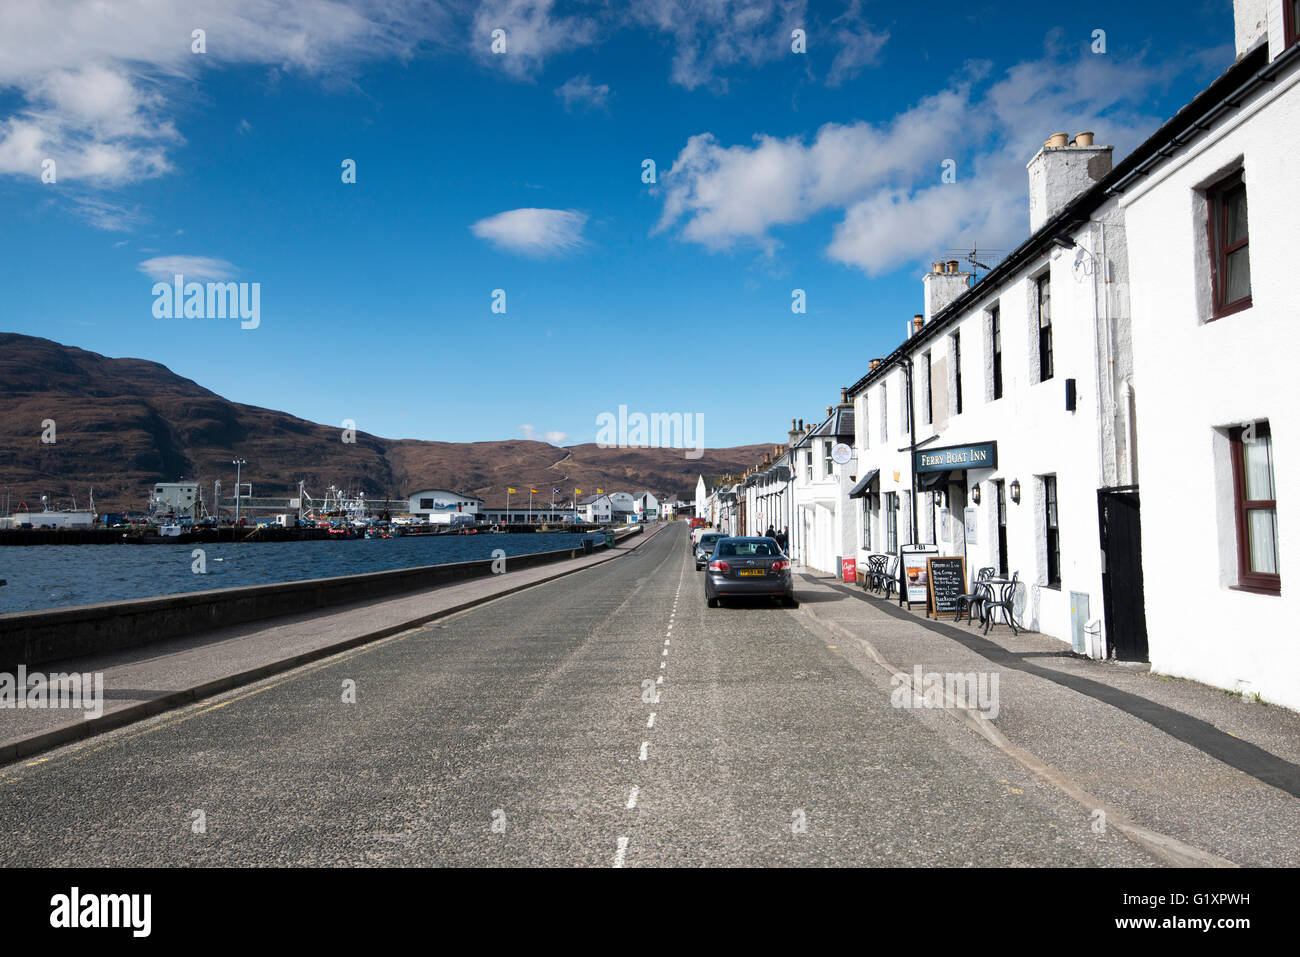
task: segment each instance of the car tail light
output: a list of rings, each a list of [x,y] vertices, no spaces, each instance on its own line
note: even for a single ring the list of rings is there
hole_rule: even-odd
[[[790,568],[790,562],[787,560],[777,560],[771,566],[771,572],[780,572]]]
[[[719,560],[709,562],[709,569],[712,571],[724,573],[729,573],[729,566],[727,562]]]

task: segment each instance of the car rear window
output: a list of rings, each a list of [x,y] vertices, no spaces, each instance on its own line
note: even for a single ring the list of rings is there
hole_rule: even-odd
[[[780,553],[774,542],[750,540],[724,541],[719,547],[719,554],[725,556],[774,557]]]

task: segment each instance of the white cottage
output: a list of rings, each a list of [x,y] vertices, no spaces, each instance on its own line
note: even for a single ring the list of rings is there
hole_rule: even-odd
[[[1134,368],[1131,389],[1141,399],[1135,434],[1141,452],[1143,575],[1151,668],[1300,709],[1300,643],[1295,640],[1300,607],[1300,402],[1293,357],[1300,353],[1295,260],[1300,243],[1300,1],[1237,0],[1237,62],[1152,138],[1159,148],[1110,189],[1125,213],[1131,258]]]

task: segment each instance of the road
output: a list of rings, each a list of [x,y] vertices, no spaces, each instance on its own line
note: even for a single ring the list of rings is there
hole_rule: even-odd
[[[1093,834],[1086,812],[943,713],[892,707],[888,674],[849,660],[805,608],[787,609],[763,603],[709,610],[679,523],[625,557],[178,711],[0,770],[0,863],[7,865],[575,865],[579,866],[734,865],[1150,865],[1156,861],[1116,832]]]

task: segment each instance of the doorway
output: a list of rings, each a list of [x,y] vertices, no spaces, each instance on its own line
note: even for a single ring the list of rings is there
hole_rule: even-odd
[[[1145,612],[1141,552],[1140,503],[1137,485],[1099,490],[1099,519],[1103,565],[1102,576],[1104,605],[1110,650],[1117,660],[1148,661],[1149,657]]]

